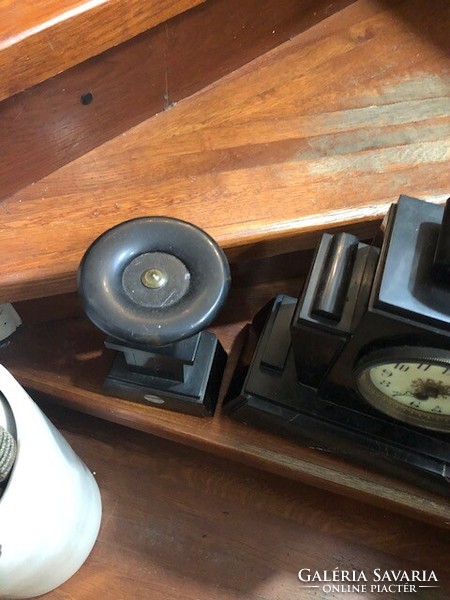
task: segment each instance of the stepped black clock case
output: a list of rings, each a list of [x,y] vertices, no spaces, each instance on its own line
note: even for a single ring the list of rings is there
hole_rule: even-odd
[[[363,399],[357,391],[357,374],[366,359],[385,352],[392,364],[402,368],[405,352],[430,349],[444,359],[438,363],[444,374],[450,351],[450,281],[448,274],[450,247],[449,208],[402,195],[391,208],[383,224],[384,234],[381,246],[363,244],[351,234],[324,235],[318,248],[307,280],[299,298],[280,295],[254,319],[248,344],[256,346],[250,364],[243,358],[251,354],[249,346],[245,349],[229,390],[225,408],[233,418],[295,437],[299,441],[345,457],[349,460],[404,479],[444,495],[450,495],[450,433],[410,424],[401,417],[386,414]],[[448,411],[447,389],[438,403]],[[445,428],[450,420],[437,421]]]

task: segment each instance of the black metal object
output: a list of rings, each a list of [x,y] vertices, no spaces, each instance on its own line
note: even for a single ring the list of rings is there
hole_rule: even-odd
[[[449,289],[433,278],[433,259],[444,207],[403,196],[389,211],[382,249],[358,243],[350,237],[324,235],[318,248],[306,283],[299,299],[280,295],[274,300],[263,328],[258,331],[259,337],[250,365],[241,364],[236,371],[225,406],[228,412],[235,418],[279,432],[344,456],[348,459],[397,476],[444,495],[450,495],[450,435],[407,424],[375,409],[360,397],[356,389],[355,373],[362,359],[384,349],[428,347],[447,355],[450,348],[450,306]],[[352,267],[343,267],[336,283],[323,284],[321,277],[334,277],[329,267],[337,248],[353,248],[351,257],[345,261]],[[324,306],[325,290],[330,290],[328,306],[339,306],[338,310],[316,312],[317,294]],[[254,326],[262,320],[257,316]],[[249,348],[242,356],[249,356]]]
[[[450,198],[447,199],[437,242],[433,262],[434,274],[438,281],[446,283],[450,285]]]
[[[116,351],[116,356],[103,388],[112,395],[181,412],[205,416],[213,414],[226,359],[226,354],[215,336],[203,330],[213,321],[225,300],[230,284],[229,266],[224,253],[214,240],[202,230],[187,222],[165,217],[149,217],[127,221],[106,232],[93,243],[85,254],[79,268],[78,287],[84,310],[93,323],[107,334],[106,347]]]
[[[350,234],[342,233],[331,236],[315,293],[312,310],[312,314],[317,317],[321,317],[336,322],[340,321],[346,298],[359,241],[356,237]]]

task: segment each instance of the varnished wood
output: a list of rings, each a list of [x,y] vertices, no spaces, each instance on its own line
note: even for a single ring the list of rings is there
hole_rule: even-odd
[[[210,0],[192,10],[185,12],[102,54],[0,103],[0,125],[2,132],[0,139],[0,199],[38,180],[107,141],[195,92],[281,43],[347,4],[350,0],[340,0],[331,5],[323,0],[246,0]],[[91,103],[83,104],[86,94],[91,94]],[[200,36],[201,44],[193,43]]]
[[[132,598],[138,600],[195,600],[199,599],[232,600],[243,597],[247,600],[316,599],[319,589],[301,589],[297,574],[302,567],[320,571],[335,569],[365,571],[370,579],[373,570],[433,570],[439,580],[437,589],[420,590],[409,596],[433,600],[446,600],[450,594],[449,532],[410,519],[314,488],[125,428],[44,404],[43,408],[95,475],[100,487],[103,503],[103,519],[99,537],[90,556],[75,576],[44,598],[48,600],[76,600]],[[375,598],[377,594],[346,594],[363,600]],[[322,595],[331,600],[346,597],[342,592]],[[399,598],[404,596],[379,593],[380,597]]]
[[[205,0],[148,0],[144,2],[137,0],[80,0],[34,0],[30,2],[22,0],[0,0],[0,100],[22,91],[118,44],[182,12],[199,4]]]
[[[245,257],[312,247],[324,228],[349,227],[368,238],[388,205],[401,192],[435,198],[448,193],[445,173],[448,169],[445,37],[447,13],[442,3],[421,7],[418,2],[362,2],[291,43],[238,74],[124,136],[103,153],[97,152],[2,203],[3,297],[24,298],[74,290],[76,265],[88,242],[115,221],[156,210],[194,220],[215,235],[241,267]],[[59,589],[47,595],[49,599],[127,598],[164,600],[208,598],[262,600],[317,597],[316,590],[299,590],[298,569],[434,569],[441,587],[423,593],[433,600],[446,600],[450,594],[449,533],[434,525],[450,526],[447,502],[391,479],[375,475],[319,452],[229,421],[219,410],[215,418],[202,421],[153,409],[151,413],[99,394],[99,381],[106,364],[99,333],[80,317],[75,296],[65,296],[59,317],[74,317],[60,322],[28,324],[2,348],[0,358],[26,384],[53,396],[44,408],[98,478],[105,512],[98,542],[83,568]],[[297,273],[283,285],[275,273],[271,278],[257,282],[257,292],[236,288],[216,330],[228,349],[237,349],[239,331],[261,302],[275,292],[298,293]],[[157,434],[159,438],[71,411],[69,406]]]
[[[448,31],[449,3],[435,2],[432,9],[418,0],[382,4],[371,0],[360,0],[199,93],[178,103],[174,108],[144,122],[2,202],[2,251],[5,258],[0,273],[1,298],[15,300],[67,292],[75,289],[75,273],[84,250],[99,234],[118,222],[141,215],[162,214],[187,219],[207,230],[226,250],[232,261],[315,246],[321,232],[339,226],[369,238],[390,203],[403,193],[427,199],[444,199],[448,193],[450,104],[448,96],[448,55],[442,33]]]
[[[450,526],[450,507],[447,499],[424,491],[395,479],[366,470],[313,447],[305,446],[233,421],[220,408],[237,360],[243,339],[242,332],[245,325],[264,304],[280,292],[298,296],[306,266],[301,259],[292,256],[283,258],[290,263],[288,279],[281,280],[274,276],[272,267],[267,268],[258,261],[241,268],[244,273],[254,271],[266,274],[266,279],[248,287],[237,285],[232,292],[213,329],[230,356],[215,417],[203,419],[175,413],[103,395],[101,387],[112,360],[112,354],[103,348],[104,335],[75,311],[72,318],[41,323],[32,319],[12,336],[8,344],[0,349],[0,362],[9,368],[22,384],[37,393],[50,395],[58,404],[187,445],[376,505],[446,527]],[[43,300],[35,309],[43,310]],[[49,299],[50,307],[55,302]]]

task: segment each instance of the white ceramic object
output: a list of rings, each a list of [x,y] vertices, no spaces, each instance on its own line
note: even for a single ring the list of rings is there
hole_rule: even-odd
[[[61,435],[11,374],[0,364],[0,390],[9,402],[16,422],[18,446],[16,460],[6,488],[0,500],[0,598],[28,598],[43,594],[60,585],[76,572],[88,556],[97,538],[101,519],[101,502],[100,493],[94,477]]]

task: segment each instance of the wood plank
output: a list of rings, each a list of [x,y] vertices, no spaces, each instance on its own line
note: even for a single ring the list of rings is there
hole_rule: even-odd
[[[145,2],[133,0],[40,0],[29,2],[22,0],[0,0],[0,100],[13,95],[47,79],[138,34],[167,20],[176,15],[202,3],[205,0],[152,0]]]
[[[355,499],[446,527],[450,527],[450,507],[447,499],[392,478],[362,468],[313,447],[305,446],[233,421],[222,412],[221,404],[239,354],[243,327],[265,303],[278,293],[298,295],[305,264],[291,256],[283,258],[285,263],[289,263],[290,277],[281,281],[269,275],[274,270],[265,268],[261,261],[248,263],[242,272],[261,271],[267,275],[266,279],[248,287],[239,285],[239,277],[216,324],[213,328],[230,356],[223,384],[218,408],[213,418],[202,419],[134,403],[104,395],[100,389],[112,359],[112,354],[103,348],[103,334],[81,316],[43,323],[36,319],[34,324],[27,324],[15,333],[8,344],[0,348],[0,362],[10,369],[21,383],[32,390],[35,398],[37,393],[51,396],[56,403],[111,421],[275,473]],[[56,300],[48,299],[51,306]],[[29,312],[33,304],[28,303]]]
[[[2,202],[2,248],[5,261],[0,274],[1,298],[15,300],[67,292],[75,289],[75,273],[84,250],[101,232],[124,220],[144,215],[163,214],[188,220],[207,230],[225,248],[233,262],[254,254],[272,254],[314,246],[322,231],[341,226],[367,237],[389,205],[402,193],[442,201],[448,194],[450,106],[447,50],[439,43],[450,18],[449,3],[438,2],[434,12],[418,0],[395,2],[400,15],[388,4],[360,0],[171,109],[143,123]],[[416,21],[427,25],[420,36],[399,9],[411,11]]]
[[[127,429],[45,404],[44,409],[95,475],[101,490],[103,505],[103,520],[98,540],[88,560],[74,576],[59,588],[45,596],[45,600],[86,600],[102,597],[108,600],[123,598],[162,600],[196,599],[237,600],[317,599],[321,589],[301,588],[297,574],[300,569],[364,571],[368,579],[366,592],[347,594],[352,598],[370,599],[378,595],[370,592],[374,569],[434,571],[440,587],[409,594],[436,600],[446,600],[450,594],[449,540],[448,531],[379,509],[292,481]],[[334,600],[347,595],[334,592],[320,596]],[[402,594],[379,594],[383,597],[400,598]]]
[[[168,20],[138,36],[0,103],[0,154],[2,158],[0,165],[1,199],[40,179],[142,121],[165,109],[290,38],[348,4],[350,0],[340,0],[331,5],[325,0],[284,0],[281,4],[276,0],[209,0],[208,2]],[[202,43],[193,44],[192,40],[199,37]]]

